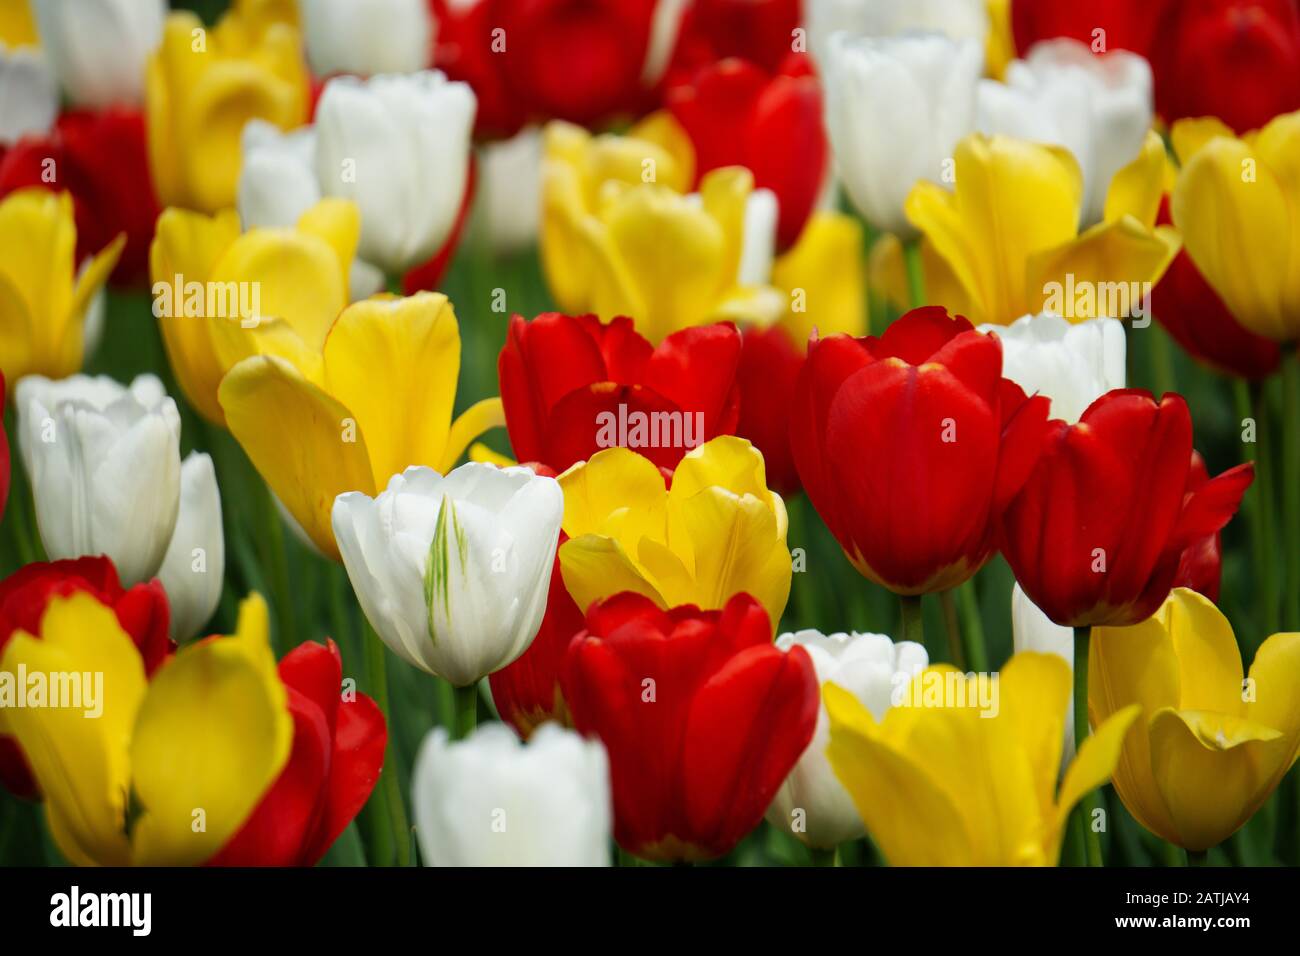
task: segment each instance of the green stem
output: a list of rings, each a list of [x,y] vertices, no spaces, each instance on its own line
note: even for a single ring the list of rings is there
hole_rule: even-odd
[[[829,848],[810,848],[810,852],[814,866],[819,867],[835,867],[838,863],[838,847],[831,847]]]
[[[1177,391],[1176,375],[1172,350],[1168,334],[1163,327],[1153,323],[1148,329],[1148,341],[1150,345],[1152,372],[1157,396],[1162,396],[1167,393]]]
[[[899,595],[900,611],[900,640],[911,641],[924,645],[924,628],[920,596],[913,596]]]
[[[1254,599],[1257,606],[1261,608],[1269,606],[1272,564],[1266,547],[1265,510],[1263,504],[1263,477],[1257,451],[1260,437],[1259,422],[1255,421],[1254,441],[1241,441],[1241,450],[1244,459],[1256,465],[1256,479],[1243,498],[1242,508],[1250,527],[1250,537],[1253,554],[1252,561],[1255,574],[1255,588]],[[1233,379],[1234,400],[1239,426],[1244,433],[1246,419],[1254,419],[1250,386],[1244,379]]]
[[[1089,734],[1088,705],[1089,649],[1091,627],[1074,627],[1074,722],[1076,754],[1080,751]],[[1078,802],[1082,819],[1088,866],[1096,867],[1103,865],[1100,837],[1092,825],[1093,810],[1096,805],[1096,791],[1090,791]]]
[[[400,790],[390,712],[386,666],[387,662],[384,644],[363,614],[366,667],[372,697],[384,716],[386,724],[390,729],[383,768],[375,796],[380,799],[372,799],[377,817],[375,857],[381,865],[388,865],[395,857],[397,866],[406,866],[409,862],[409,830],[405,809]]]
[[[952,590],[940,592],[939,596],[948,642],[949,654],[954,665],[960,670],[964,672],[968,669],[964,650],[962,646],[962,636],[958,622],[958,614]]]
[[[287,554],[283,523],[269,487],[262,483],[264,491],[263,520],[266,537],[261,543],[265,562],[269,570],[271,596],[276,618],[276,639],[274,643],[279,657],[285,654],[293,647],[293,611],[291,603]]]
[[[1287,542],[1286,586],[1283,590],[1285,597],[1285,627],[1289,630],[1300,630],[1300,354],[1291,349],[1292,354],[1284,361],[1283,382],[1284,395],[1283,464],[1280,471],[1283,493],[1283,507],[1285,538]]]
[[[1276,531],[1273,493],[1273,454],[1268,435],[1267,397],[1261,382],[1250,383],[1251,408],[1255,423],[1256,439],[1256,479],[1254,485],[1258,489],[1256,497],[1262,517],[1262,562],[1255,570],[1260,579],[1262,627],[1260,637],[1274,634],[1279,628],[1279,597],[1277,571],[1274,559],[1276,552]]]
[[[1165,851],[1165,866],[1172,867],[1180,867],[1188,865],[1186,851],[1176,844],[1165,841],[1164,843]]]
[[[455,717],[453,733],[453,738],[457,740],[464,740],[474,731],[477,721],[478,688],[476,683],[472,683],[466,686],[455,688],[454,692],[455,708]]]
[[[909,292],[913,309],[926,304],[926,294],[920,240],[904,243],[904,253]]]
[[[972,670],[979,673],[989,672],[989,662],[977,593],[973,579],[965,582],[956,589],[957,602],[960,609],[965,640],[966,657]]]

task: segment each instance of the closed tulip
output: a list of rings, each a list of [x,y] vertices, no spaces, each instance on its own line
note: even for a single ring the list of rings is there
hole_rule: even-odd
[[[171,634],[174,640],[185,641],[199,634],[213,614],[220,600],[224,578],[225,552],[221,502],[212,459],[207,453],[191,452],[181,463],[179,506],[176,523],[157,575],[167,593],[171,609]]]
[[[916,236],[916,228],[904,214],[904,203],[917,180],[945,183],[945,169],[959,140],[971,131],[975,120],[976,84],[983,70],[982,44],[972,39],[954,40],[940,34],[913,34],[897,37],[854,37],[840,32],[829,38],[825,60],[826,123],[839,175],[856,209],[876,228],[908,239]]]
[[[1057,863],[1069,814],[1080,798],[1109,779],[1120,758],[1125,733],[1138,717],[1138,707],[1120,709],[1098,725],[1059,780],[1064,721],[1071,690],[1069,668],[1055,655],[1019,653],[996,676],[996,713],[980,706],[978,681],[988,681],[988,675],[964,676],[944,666],[925,670],[904,696],[905,705],[892,707],[880,722],[851,692],[832,684],[823,689],[830,725],[829,762],[861,813],[869,834],[891,866],[1053,866]],[[941,679],[946,692],[936,701],[918,689]]]
[[[799,646],[809,655],[814,666],[818,686],[824,689],[829,683],[845,690],[866,707],[877,721],[883,719],[898,692],[930,663],[923,645],[906,641],[895,644],[886,636],[877,634],[837,633],[826,635],[812,629],[780,635],[775,646],[784,652]],[[864,826],[851,797],[832,770],[826,754],[831,724],[824,704],[819,709],[814,737],[778,792],[766,816],[772,826],[786,829],[810,847],[828,849],[864,835]]]
[[[0,323],[6,331],[0,344],[0,360],[10,391],[25,375],[40,374],[58,378],[73,374],[82,366],[86,319],[93,299],[114,268],[125,240],[120,236],[103,249],[79,272],[74,256],[76,240],[72,197],[66,193],[51,193],[41,188],[20,189],[0,200],[0,276],[10,292],[0,304]]]
[[[470,462],[444,476],[421,466],[393,476],[385,490],[373,498],[359,491],[340,495],[333,506],[333,528],[345,568],[368,620],[388,647],[410,664],[462,688],[514,661],[535,637],[541,625],[564,503],[556,481],[523,468],[500,469],[493,465]]]
[[[781,497],[767,489],[762,456],[745,440],[727,436],[714,439],[684,456],[666,488],[664,476],[649,459],[621,447],[602,451],[558,477],[564,493],[564,531],[570,538],[558,550],[565,583],[580,609],[623,591],[636,591],[664,609],[689,603],[706,610],[719,610],[736,594],[749,593],[765,608],[772,622],[779,620],[789,594],[793,564],[786,544],[787,516]]]
[[[307,57],[313,72],[319,76],[341,73],[368,75],[379,73],[413,73],[429,65],[434,25],[428,0],[381,0],[361,6],[344,0],[304,0],[301,5],[302,24]]]
[[[802,7],[812,9],[805,0],[698,0],[688,6],[682,18],[681,32],[674,55],[674,67],[679,67],[684,59],[691,66],[708,64],[731,57],[742,58],[769,70],[776,71],[791,52],[801,21]],[[663,16],[662,10],[674,7],[672,0],[660,0],[656,26]]]
[[[9,640],[0,659],[0,672],[89,672],[103,676],[93,708],[101,711],[95,720],[76,707],[6,707],[6,730],[18,740],[43,795],[50,834],[63,856],[74,865],[196,866],[214,855],[240,828],[288,760],[294,728],[269,642],[266,604],[256,594],[242,603],[235,635],[202,641],[182,649],[148,676],[139,650],[111,610],[85,592],[51,600],[41,619],[39,635],[20,631]]]
[[[1175,589],[1151,618],[1129,627],[1094,627],[1090,648],[1089,715],[1094,722],[1105,721],[1120,708],[1137,707],[1141,715],[1123,741],[1123,755],[1115,771],[1114,786],[1123,803],[1139,822],[1162,838],[1193,851],[1203,851],[1225,840],[1252,816],[1276,789],[1300,750],[1300,633],[1273,634],[1258,648],[1248,674],[1244,675],[1238,642],[1227,619],[1206,597],[1187,590]]]
[[[43,48],[68,99],[77,106],[99,109],[115,104],[138,106],[143,99],[146,61],[161,39],[167,4],[162,0],[33,0],[33,9]]]
[[[799,646],[783,652],[771,644],[771,623],[762,606],[747,594],[736,595],[719,611],[702,611],[693,605],[664,610],[641,595],[622,593],[589,609],[585,632],[570,645],[562,684],[578,731],[601,739],[609,753],[616,840],[627,852],[655,860],[702,860],[723,855],[760,822],[775,794],[812,739],[818,715],[817,677],[808,653]]]
[[[836,336],[812,344],[796,390],[790,433],[791,445],[805,492],[855,568],[866,577],[904,596],[954,588],[972,576],[993,553],[1001,514],[1036,465],[1046,427],[1048,400],[1040,395],[1030,398],[1003,376],[999,340],[975,331],[963,317],[950,318],[941,306],[914,310],[892,324],[881,338]]]
[[[501,724],[490,724],[477,729],[468,739],[451,743],[444,728],[432,729],[421,746],[412,775],[415,826],[424,865],[440,867],[493,866],[609,866],[610,798],[608,762],[603,745],[553,725],[542,726],[525,745]]]
[[[762,453],[769,487],[785,496],[797,493],[801,487],[789,441],[789,425],[794,393],[805,358],[803,343],[796,343],[784,327],[778,325],[767,328],[751,327],[744,331],[738,380],[742,396],[740,414],[734,433],[750,442]]]
[[[905,32],[939,31],[956,40],[972,39],[983,47],[990,25],[986,0],[872,0],[866,3],[859,0],[804,0],[805,18],[811,49],[820,57],[824,57],[829,38],[837,32],[875,37],[894,36]]]
[[[57,82],[46,61],[39,51],[28,47],[10,48],[0,39],[0,146],[7,146],[17,142],[26,136],[40,136],[50,128],[59,112],[59,103]]]
[[[1218,532],[1230,520],[1254,475],[1252,463],[1237,466],[1188,493],[1192,454],[1192,424],[1185,400],[1169,393],[1159,402],[1139,390],[1114,390],[1093,403],[1075,425],[1051,421],[1042,456],[1004,515],[1003,553],[1028,597],[1056,624],[1125,626],[1146,619],[1160,607],[1174,582],[1186,547]]]

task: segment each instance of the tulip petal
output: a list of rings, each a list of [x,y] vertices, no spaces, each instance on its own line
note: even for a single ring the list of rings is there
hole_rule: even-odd
[[[436,470],[446,473],[452,470],[470,443],[489,430],[505,426],[505,418],[504,407],[499,396],[480,400],[472,405],[453,421],[450,428],[440,466]]]
[[[1100,787],[1111,778],[1121,758],[1126,736],[1143,711],[1135,704],[1124,708],[1109,717],[1096,728],[1078,749],[1075,758],[1066,771],[1060,787],[1056,820],[1057,848],[1069,813],[1084,795]]]
[[[597,535],[584,535],[571,539],[560,546],[558,553],[565,585],[576,604],[584,611],[595,602],[619,593],[630,592],[645,596],[664,609],[671,606],[651,582],[644,577],[633,561],[629,559],[617,541]]]
[[[1149,229],[1154,227],[1163,195],[1167,159],[1165,147],[1160,135],[1153,130],[1148,130],[1139,155],[1129,163],[1118,170],[1110,182],[1105,201],[1104,221],[1113,222],[1130,215]]]
[[[1051,819],[1055,806],[1055,785],[1059,772],[1064,736],[1064,724],[1071,696],[1071,670],[1057,655],[1032,652],[1021,652],[1013,655],[1000,672],[1000,709],[1012,723],[1031,764],[1033,780],[1037,788],[1042,819]]]

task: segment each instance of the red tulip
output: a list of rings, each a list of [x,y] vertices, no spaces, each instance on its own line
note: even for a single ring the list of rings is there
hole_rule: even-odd
[[[0,582],[0,654],[16,630],[39,636],[41,620],[51,599],[84,591],[114,611],[120,625],[140,651],[147,674],[152,675],[175,649],[169,635],[169,607],[161,583],[155,579],[126,590],[121,586],[115,567],[107,557],[96,556],[28,564]],[[11,737],[0,735],[0,784],[16,795],[33,799],[37,794],[36,784],[21,750]]]
[[[736,434],[749,440],[763,454],[768,487],[784,496],[799,492],[800,480],[790,448],[789,425],[796,384],[805,359],[804,351],[781,326],[772,326],[768,328],[750,327],[743,332],[739,376],[741,402]]]
[[[1221,580],[1221,534],[1217,531],[1190,543],[1183,550],[1172,587],[1183,587],[1199,592],[1213,602],[1218,603]],[[1209,482],[1208,470],[1202,456],[1194,450],[1188,474],[1187,495],[1194,494]]]
[[[851,561],[862,575],[900,594],[914,595],[952,588],[970,578],[992,554],[1002,512],[1035,466],[1047,427],[1048,401],[1043,395],[1027,399],[1017,385],[1002,377],[1001,345],[995,337],[976,332],[964,317],[951,318],[941,306],[915,309],[893,323],[880,338],[837,336],[810,343],[808,358],[796,384],[789,442],[806,494]]]
[[[511,90],[492,50],[492,37],[494,5],[490,0],[429,0],[435,21],[433,63],[452,79],[466,82],[473,88],[477,101],[475,123],[477,132],[490,136],[507,137],[519,131],[528,119],[527,104]]]
[[[742,59],[728,59],[703,67],[688,80],[670,87],[666,105],[688,134],[695,148],[697,177],[722,166],[740,165],[751,169],[756,187],[773,190],[779,202],[778,245],[784,249],[795,243],[820,195],[830,155],[823,123],[820,87],[806,56],[791,53],[781,71],[774,75]]]
[[[1197,487],[1192,472],[1192,424],[1185,400],[1171,392],[1157,403],[1147,391],[1115,389],[1092,403],[1075,426],[1052,420],[1043,457],[1006,512],[1003,553],[1026,594],[1050,619],[1063,626],[1129,626],[1148,618],[1161,604],[1174,584],[1185,549],[1216,533],[1231,519],[1253,477],[1253,465],[1242,464]]]
[[[722,856],[759,823],[781,784],[812,738],[819,707],[819,691],[811,660],[799,646],[785,653],[772,645],[769,619],[762,606],[746,594],[735,595],[721,611],[702,612],[691,605],[664,611],[642,595],[623,593],[591,607],[584,631],[569,647],[563,679],[564,694],[578,731],[601,738],[609,754],[616,841],[628,851],[648,859],[697,860]]]
[[[102,112],[76,111],[63,113],[46,136],[25,138],[6,153],[0,163],[0,197],[20,188],[32,186],[69,191],[73,197],[77,232],[77,257],[79,261],[108,245],[120,232],[127,234],[127,242],[112,278],[118,285],[143,285],[147,279],[149,248],[160,211],[149,174],[143,116],[137,111],[116,107]]]
[[[604,325],[593,315],[574,317],[548,312],[528,322],[516,314],[511,320],[507,341],[499,357],[499,377],[508,431],[515,455],[522,462],[541,462],[558,472],[614,444],[633,448],[663,468],[672,469],[690,449],[720,434],[733,434],[739,415],[740,393],[735,378],[740,363],[741,339],[733,325],[724,323],[681,330],[654,347],[636,332],[631,319],[619,317]],[[649,423],[639,433],[635,427],[637,420]]]
[[[1088,44],[1098,53],[1119,49],[1125,49],[1147,57],[1155,38],[1156,23],[1165,7],[1184,0],[1091,0],[1087,3],[1080,3],[1075,0],[1011,0],[1011,22],[1016,49],[1022,56],[1037,41],[1058,37],[1069,37]]]
[[[341,699],[342,664],[338,648],[331,639],[325,646],[312,642],[302,643],[279,662],[279,674],[286,687],[294,726],[293,746],[287,765],[240,830],[208,864],[215,866],[314,866],[365,804],[380,775],[388,737],[383,714],[372,699],[358,692],[352,699]]]
[[[512,725],[521,737],[526,738],[542,723],[549,719],[568,726],[571,722],[561,688],[560,678],[568,648],[574,637],[584,629],[583,613],[564,586],[558,556],[554,563],[545,613],[538,633],[523,654],[509,665],[491,674],[489,680],[493,701],[502,720]]]
[[[4,428],[0,424],[0,516],[3,516],[6,507],[10,484],[10,454],[7,434]],[[0,417],[3,416],[6,394],[6,380],[2,371],[0,371]]]
[[[770,72],[776,72],[795,46],[795,31],[801,23],[801,0],[695,0],[683,18],[675,61],[695,68],[730,57],[743,58]]]

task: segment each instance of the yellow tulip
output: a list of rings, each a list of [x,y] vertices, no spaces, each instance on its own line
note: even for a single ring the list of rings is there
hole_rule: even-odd
[[[28,0],[0,0],[0,45],[12,48],[23,46],[38,46],[39,41],[34,18]]]
[[[126,238],[123,234],[94,256],[79,276],[75,259],[76,234],[72,198],[66,193],[54,193],[37,187],[19,190],[0,200],[0,364],[11,391],[21,377],[34,373],[61,379],[80,370],[83,358],[84,324],[88,307],[116,264]]]
[[[141,655],[112,612],[85,592],[53,599],[42,617],[40,638],[18,631],[0,657],[0,672],[25,676],[28,687],[38,674],[49,687],[62,674],[103,675],[97,695],[102,714],[89,720],[81,707],[10,707],[0,712],[6,731],[17,738],[43,795],[51,835],[65,857],[76,865],[196,865],[208,860],[236,833],[279,774],[289,756],[294,728],[269,642],[266,604],[255,594],[242,603],[236,635],[188,644],[147,679]]]
[[[698,197],[686,196],[692,177],[693,157],[666,117],[656,114],[627,136],[592,136],[577,126],[556,122],[547,126],[544,141],[541,253],[548,284],[560,308],[571,313],[594,313],[607,320],[621,314],[633,317],[639,332],[656,343],[675,330],[721,320],[772,320],[784,306],[781,295],[769,286],[742,286],[739,277],[747,200],[754,187],[751,173],[737,166],[714,170],[702,178]]]
[[[822,338],[838,332],[860,337],[866,333],[866,284],[862,250],[864,238],[861,222],[852,216],[830,211],[817,211],[808,221],[795,244],[773,262],[772,284],[783,293],[789,304],[779,321],[799,346],[805,345],[815,328]]]
[[[155,306],[170,364],[188,400],[209,422],[225,424],[216,394],[223,375],[239,360],[260,351],[276,351],[306,363],[319,356],[329,329],[348,302],[348,275],[359,237],[359,215],[354,203],[328,198],[305,212],[294,229],[254,229],[241,235],[238,216],[231,208],[212,216],[171,207],[160,216],[150,252]],[[245,306],[255,299],[259,315],[255,329],[248,330],[237,306],[242,292]],[[213,309],[207,315],[210,290]]]
[[[723,435],[689,452],[676,468],[669,489],[659,468],[642,456],[625,448],[608,448],[567,470],[558,478],[566,499],[562,528],[569,537],[558,552],[565,585],[581,609],[621,591],[636,591],[666,608],[690,603],[704,609],[721,609],[732,596],[745,591],[765,606],[775,629],[788,599],[792,574],[791,557],[786,545],[787,517],[781,497],[766,488],[763,457],[747,440]]]
[[[986,73],[991,77],[1001,80],[1009,63],[1016,58],[1015,42],[1012,30],[1010,8],[1011,0],[984,0],[990,25],[985,44]]]
[[[928,297],[968,316],[974,323],[1008,324],[1021,316],[1050,309],[1075,322],[1110,314],[1106,306],[1118,300],[1134,309],[1163,273],[1180,247],[1175,232],[1167,227],[1154,227],[1164,174],[1164,150],[1158,136],[1151,132],[1140,155],[1111,179],[1103,221],[1078,233],[1083,184],[1078,164],[1066,149],[997,136],[972,135],[961,141],[954,154],[956,184],[951,192],[935,183],[918,182],[907,199],[905,211],[929,247]]]
[[[897,866],[977,866],[1056,865],[1068,816],[1081,797],[1104,783],[1115,769],[1125,732],[1138,714],[1136,706],[1120,712],[1099,726],[1080,749],[1058,785],[1065,717],[1072,690],[1069,665],[1055,655],[1024,652],[1015,655],[996,677],[995,707],[979,707],[976,680],[941,664],[919,674],[900,705],[891,707],[880,722],[850,692],[827,682],[823,694],[830,725],[829,761],[889,864]],[[951,689],[936,701],[931,689],[941,686]]]
[[[459,372],[461,343],[454,308],[443,294],[421,293],[406,299],[382,296],[355,303],[344,310],[316,346],[304,342],[287,324],[263,323],[242,338],[253,354],[235,364],[221,382],[218,397],[229,429],[278,498],[321,551],[337,560],[339,556],[331,525],[331,511],[336,495],[355,490],[373,497],[392,477],[413,465],[425,465],[445,474],[455,464],[471,441],[490,428],[505,424],[499,397],[481,400],[453,421],[452,415]]]
[[[1182,167],[1172,195],[1171,212],[1191,258],[1236,319],[1248,330],[1282,343],[1300,338],[1300,111],[1276,117],[1263,129],[1239,138],[1217,120],[1195,119],[1175,123],[1172,136]]]
[[[1197,592],[1175,588],[1159,611],[1145,622],[1126,628],[1094,628],[1090,645],[1089,714],[1094,724],[1127,706],[1138,705],[1142,715],[1127,736],[1113,784],[1131,814],[1150,831],[1189,850],[1202,851],[1223,841],[1245,823],[1272,793],[1296,759],[1300,744],[1300,633],[1274,634],[1260,646],[1245,682],[1240,652],[1231,626],[1214,604]]]
[[[146,78],[146,113],[150,168],[161,204],[214,212],[234,205],[241,157],[241,132],[248,119],[261,118],[287,130],[307,121],[308,79],[296,30],[272,18],[234,10],[209,31],[192,12],[175,12],[166,19],[161,44],[150,58]]]

